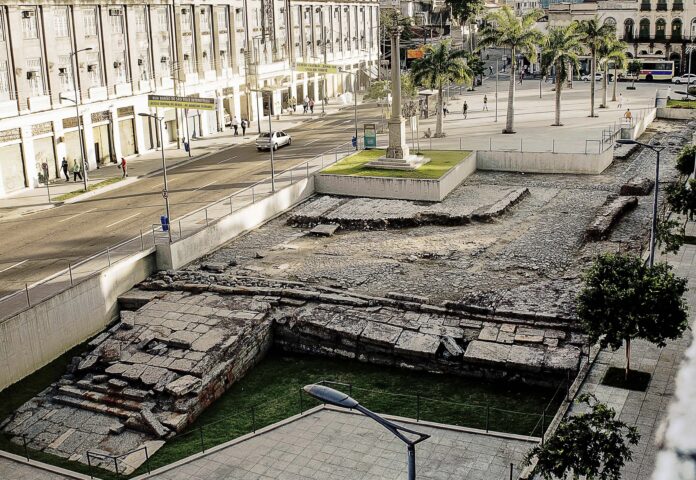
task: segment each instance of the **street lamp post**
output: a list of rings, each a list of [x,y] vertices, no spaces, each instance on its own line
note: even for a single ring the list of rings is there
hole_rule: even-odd
[[[356,152],[359,149],[358,144],[358,127],[357,104],[357,83],[358,81],[357,72],[352,72],[340,69],[339,68],[339,72],[344,73],[355,76],[355,80],[353,84],[354,86],[353,90],[354,104],[354,118],[355,140],[355,148]]]
[[[77,80],[75,64],[77,63],[77,54],[86,51],[91,51],[92,47],[88,47],[71,52],[70,56],[71,58],[71,66],[73,81],[73,87],[75,94],[75,105],[79,140],[81,157],[84,190],[87,191],[88,188],[87,183],[87,163],[85,154],[83,133],[81,121],[79,113],[79,106],[80,94],[77,87]]]
[[[274,146],[272,138],[272,116],[270,110],[270,104],[269,106],[269,113],[268,117],[269,125],[269,146],[271,166],[271,185],[272,193],[275,193],[275,180],[274,157]],[[271,103],[273,100],[273,90],[252,89],[251,91],[257,93],[257,99],[259,92],[263,97],[263,93],[269,93],[270,101]],[[260,123],[260,116],[259,118],[259,125]]]
[[[665,146],[655,146],[633,140],[625,140],[621,139],[616,142],[622,144],[636,144],[654,151],[656,155],[655,182],[654,191],[653,210],[650,243],[649,264],[652,268],[654,264],[656,240],[657,216],[658,199],[659,179],[660,152],[666,148]]]
[[[167,228],[169,243],[172,243],[171,225],[170,216],[170,207],[168,195],[167,173],[165,155],[163,133],[163,124],[164,117],[159,117],[155,115],[146,113],[139,113],[140,116],[144,117],[148,117],[156,120],[159,125],[160,139],[160,146],[162,154],[163,178],[163,188],[162,195],[165,201],[165,211],[167,219]]]
[[[408,480],[416,480],[415,457],[415,445],[431,437],[430,436],[407,428],[392,422],[382,417],[362,406],[355,400],[344,393],[322,385],[312,384],[304,387],[304,390],[311,396],[325,403],[348,409],[354,409],[362,413],[366,416],[372,419],[387,429],[407,445],[408,469]],[[402,432],[409,433],[417,436],[417,440],[412,440],[406,437]]]

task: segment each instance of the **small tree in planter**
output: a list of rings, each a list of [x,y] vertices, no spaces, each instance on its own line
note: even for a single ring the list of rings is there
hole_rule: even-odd
[[[667,340],[679,338],[688,325],[687,306],[682,297],[686,290],[686,280],[675,276],[669,265],[662,263],[649,267],[638,257],[633,255],[608,253],[600,255],[584,276],[584,285],[577,299],[577,313],[591,342],[599,342],[603,348],[608,346],[616,350],[626,343],[626,362],[625,377],[627,381],[630,368],[630,355],[631,339],[642,338],[663,347]]]
[[[683,147],[676,159],[676,168],[680,175],[676,181],[665,188],[667,204],[671,211],[685,216],[684,224],[680,224],[677,220],[666,218],[665,211],[659,220],[656,238],[659,245],[666,245],[663,251],[676,253],[684,242],[686,222],[693,220],[696,215],[696,180],[688,178],[694,171],[694,165],[696,154],[696,145],[688,145]]]
[[[636,60],[632,60],[634,61],[629,62],[628,66],[627,71],[632,77],[632,82],[630,87],[626,89],[635,90],[635,82],[640,72],[642,65],[641,61]]]
[[[578,479],[584,475],[587,480],[601,479],[606,480],[620,480],[622,466],[633,458],[630,445],[636,445],[640,437],[636,428],[615,419],[615,411],[591,395],[581,395],[577,400],[588,405],[589,412],[569,417],[561,421],[554,434],[541,445],[537,446],[530,451],[526,458],[527,465],[531,463],[533,457],[537,458],[535,473],[546,480],[568,478]]]

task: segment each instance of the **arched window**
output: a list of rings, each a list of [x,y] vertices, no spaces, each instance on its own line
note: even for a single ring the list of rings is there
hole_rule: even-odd
[[[635,25],[633,19],[628,18],[624,23],[624,32],[623,36],[624,40],[633,40],[634,38],[634,31]]]
[[[653,55],[663,55],[663,51],[661,50],[657,50],[653,52]]]
[[[658,40],[664,40],[666,35],[666,21],[661,18],[656,21],[655,28],[655,39]]]
[[[693,39],[696,35],[696,18],[693,18],[691,22],[691,36]]]
[[[616,20],[612,17],[608,17],[604,20],[604,24],[616,27]]]
[[[633,53],[629,52],[625,52],[625,55],[627,59],[632,59],[633,57]]]
[[[639,38],[642,40],[648,40],[650,37],[650,20],[645,18],[640,20],[639,27]]]
[[[682,36],[682,23],[680,19],[676,19],[672,21],[671,38],[673,40],[681,40]]]

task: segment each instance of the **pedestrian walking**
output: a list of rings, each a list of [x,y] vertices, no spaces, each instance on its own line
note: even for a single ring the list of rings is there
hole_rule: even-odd
[[[619,95],[617,108],[620,109],[622,108],[623,102],[623,97],[621,93]]]
[[[519,78],[519,84],[521,85],[523,84],[524,72],[522,71],[520,71]]]
[[[443,116],[446,117],[449,112],[448,108],[446,103],[443,103],[443,107],[442,108],[443,112]]]
[[[483,111],[488,111],[488,107],[487,103],[488,103],[487,95],[484,95],[483,102]]]
[[[492,75],[493,73],[493,67],[491,66],[487,67],[489,68],[489,74]]]
[[[624,115],[624,117],[628,122],[628,123],[632,124],[632,114],[630,110],[631,109],[627,109]]]
[[[490,57],[488,53],[486,55],[486,60],[488,61]]]
[[[310,115],[314,113],[314,107],[315,103],[313,99],[310,99],[309,102]]]
[[[128,176],[127,171],[127,163],[125,157],[122,157],[121,159],[120,166],[121,170],[122,168],[122,178],[126,178]]]
[[[249,124],[249,123],[247,119],[242,119],[241,124],[242,132],[243,137]]]
[[[74,159],[74,162],[72,167],[73,179],[74,182],[78,182],[77,181],[78,176],[80,180],[84,180],[83,179],[81,172],[81,167],[79,163],[78,163],[76,159]]]
[[[69,182],[69,175],[68,171],[69,167],[68,162],[65,157],[62,160],[61,165],[61,169],[66,179],[66,182]]]
[[[294,96],[290,98],[289,104],[293,111],[294,114],[296,112],[296,108],[297,102],[296,98]]]
[[[463,108],[463,116],[465,120],[467,117],[468,109],[468,105],[466,101],[464,101]]]
[[[238,132],[239,122],[238,118],[235,116],[234,115],[232,122],[232,126],[234,130],[234,136],[238,136]]]
[[[310,100],[308,96],[307,95],[304,99],[303,104],[303,114],[305,114],[308,112],[309,106],[309,100]]]

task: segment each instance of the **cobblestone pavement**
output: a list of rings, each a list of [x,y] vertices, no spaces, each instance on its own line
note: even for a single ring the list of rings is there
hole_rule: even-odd
[[[164,480],[244,479],[271,480],[331,479],[336,480],[381,480],[406,478],[406,449],[404,444],[389,432],[372,420],[360,415],[328,410],[322,410],[276,429],[194,460],[162,473],[146,477]],[[510,463],[518,465],[532,444],[528,442],[417,425],[412,428],[432,436],[416,447],[417,477],[423,479],[454,480],[492,480],[508,478]]]
[[[626,465],[622,474],[622,480],[648,480],[654,468],[655,458],[658,447],[655,444],[656,436],[674,394],[675,378],[685,350],[691,341],[692,335],[688,331],[681,339],[670,342],[662,349],[644,341],[632,341],[632,368],[651,373],[652,377],[647,392],[632,391],[601,385],[601,380],[610,366],[625,368],[625,349],[621,348],[615,352],[603,351],[590,371],[580,393],[594,393],[600,401],[607,403],[617,411],[619,418],[629,424],[637,426],[641,435],[639,443],[633,450],[633,461]],[[695,245],[686,245],[675,255],[660,256],[657,260],[669,262],[677,275],[689,279],[689,290],[686,295],[688,305],[691,307],[691,321],[692,327],[696,318],[696,251]]]

